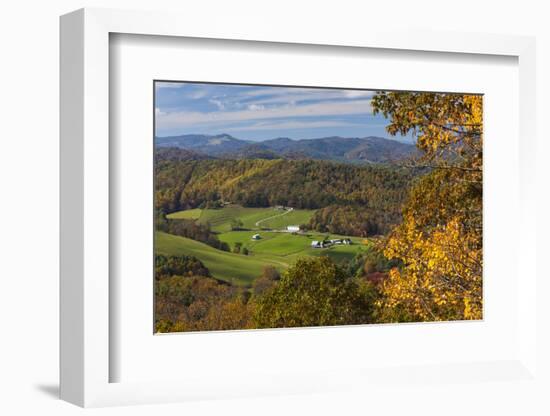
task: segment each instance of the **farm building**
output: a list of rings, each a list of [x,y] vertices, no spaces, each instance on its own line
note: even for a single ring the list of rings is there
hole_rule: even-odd
[[[313,248],[326,248],[330,247],[334,245],[348,245],[352,244],[352,240],[349,238],[344,238],[342,239],[333,239],[329,240],[319,241],[316,240],[312,241],[311,246]]]
[[[261,238],[260,234],[255,234],[252,236],[252,240],[257,240],[261,239]]]
[[[290,232],[296,232],[300,231],[300,227],[297,225],[291,225],[287,226],[287,231]]]
[[[331,245],[330,242],[326,241],[321,241],[313,240],[311,243],[311,247],[314,248],[323,248],[328,247]]]
[[[352,243],[351,239],[347,238],[342,238],[344,239],[333,239],[329,240],[330,244],[339,245],[343,244],[346,245],[352,244]]]

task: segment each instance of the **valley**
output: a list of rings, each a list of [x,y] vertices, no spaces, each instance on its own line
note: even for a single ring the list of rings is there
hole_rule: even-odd
[[[315,211],[311,210],[298,210],[286,208],[248,208],[236,205],[229,205],[218,209],[192,209],[175,212],[167,216],[171,221],[190,220],[209,225],[221,242],[227,243],[229,251],[220,250],[192,239],[160,232],[156,236],[156,253],[164,255],[192,255],[202,261],[215,278],[240,286],[248,286],[260,275],[265,266],[271,266],[282,272],[299,258],[305,256],[317,257],[324,254],[338,263],[351,260],[369,244],[366,239],[311,231],[289,232],[287,227],[298,226],[308,223]],[[322,248],[312,248],[312,242],[325,240],[349,238],[352,244],[336,244]]]

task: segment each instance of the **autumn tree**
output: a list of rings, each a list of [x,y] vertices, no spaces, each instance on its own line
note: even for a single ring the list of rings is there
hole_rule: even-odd
[[[371,305],[368,301],[368,295],[364,286],[358,281],[351,278],[328,258],[323,256],[319,258],[303,258],[298,260],[295,265],[286,270],[278,283],[266,291],[257,300],[253,318],[256,327],[263,328],[317,326],[356,324],[362,324],[371,322],[370,317]]]
[[[157,280],[164,277],[179,276],[203,276],[207,277],[211,276],[210,272],[198,258],[184,255],[176,256],[155,255],[155,277]]]
[[[425,93],[378,92],[372,102],[374,113],[381,113],[391,121],[387,129],[391,135],[413,133],[422,154],[408,165],[422,175],[412,186],[403,211],[403,222],[392,231],[386,243],[384,253],[388,258],[400,260],[402,267],[392,269],[382,287],[383,299],[377,303],[385,312],[386,319],[391,321],[410,320],[420,321],[474,319],[482,319],[482,167],[483,145],[482,97],[477,95]]]
[[[172,276],[155,281],[155,319],[157,332],[173,332],[219,330],[242,329],[252,328],[252,322],[251,318],[253,305],[248,302],[249,297],[244,290],[218,281],[212,278],[200,276]]]
[[[261,295],[269,289],[273,287],[280,279],[280,274],[277,269],[272,266],[264,266],[262,273],[257,279],[255,279],[252,285],[253,289],[253,293],[257,296]]]

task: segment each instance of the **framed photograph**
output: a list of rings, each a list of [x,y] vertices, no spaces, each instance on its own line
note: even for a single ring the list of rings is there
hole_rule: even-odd
[[[483,320],[483,202],[483,96],[478,94],[396,91],[169,81],[155,80],[155,135],[154,200],[155,232],[155,333],[159,333],[470,320]]]
[[[490,35],[407,32],[392,27],[328,34],[321,28],[306,33],[278,30],[277,25],[244,26],[246,35],[233,32],[229,24],[205,27],[188,15],[85,9],[61,17],[61,398],[84,407],[285,394],[394,389],[460,380],[478,388],[484,382],[536,382],[536,284],[533,205],[535,87],[533,38]]]

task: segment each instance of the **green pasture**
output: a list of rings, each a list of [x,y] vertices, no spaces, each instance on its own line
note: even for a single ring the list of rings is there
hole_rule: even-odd
[[[278,229],[285,229],[290,225],[296,225],[307,224],[316,210],[297,210],[287,211],[274,208],[254,208],[244,207],[237,205],[230,205],[226,207],[218,209],[195,209],[180,211],[167,215],[167,219],[194,219],[203,224],[209,223],[212,230],[216,232],[226,232],[231,230],[231,220],[238,219],[243,223],[242,227],[251,230],[265,228]]]
[[[204,224],[209,223],[213,231],[220,232],[231,231],[231,221],[234,219],[240,219],[243,223],[243,228],[251,228],[255,227],[255,222],[260,220],[269,216],[273,210],[269,208],[249,208],[234,205],[219,209],[204,209],[198,221]]]
[[[156,232],[156,253],[167,255],[191,255],[196,257],[201,260],[210,271],[214,277],[239,285],[248,285],[257,277],[261,275],[264,266],[269,265],[273,266],[280,270],[287,267],[288,263],[272,260],[265,257],[247,256],[218,250],[200,242],[186,238],[172,235],[161,232]]]
[[[271,265],[282,271],[301,257],[326,255],[338,263],[350,260],[360,251],[365,248],[361,238],[351,237],[353,245],[335,245],[329,248],[311,248],[311,242],[315,240],[342,238],[347,236],[322,234],[317,232],[299,233],[279,232],[274,230],[284,230],[289,225],[300,225],[308,222],[315,210],[301,210],[285,211],[272,208],[246,208],[234,205],[219,209],[193,209],[170,214],[169,219],[195,219],[202,223],[209,223],[212,230],[218,233],[218,238],[229,245],[232,251],[237,242],[250,251],[247,255],[221,251],[195,240],[158,232],[156,236],[156,250],[158,254],[173,255],[193,255],[202,261],[215,277],[239,285],[248,285],[261,274],[264,266]],[[243,224],[244,231],[231,231],[231,220],[237,217]],[[258,233],[261,239],[255,240],[251,238]],[[270,232],[260,228],[271,228]]]
[[[268,228],[280,230],[281,229],[286,229],[287,226],[291,225],[295,225],[308,224],[315,211],[316,210],[301,210],[295,209],[291,211],[279,216],[267,219],[258,225],[262,228]]]
[[[191,219],[195,220],[200,218],[202,211],[203,210],[196,208],[198,209],[195,209],[185,210],[166,215],[168,219]]]

